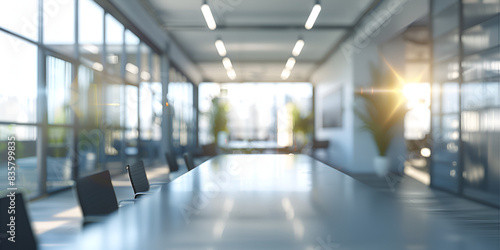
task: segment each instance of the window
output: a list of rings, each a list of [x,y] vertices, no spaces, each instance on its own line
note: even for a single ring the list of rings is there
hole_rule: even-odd
[[[115,18],[108,14],[107,14],[105,18],[106,26],[106,37],[105,35],[107,53],[106,58],[107,72],[113,75],[120,76],[121,68],[121,60],[123,52],[123,40],[124,28],[122,24],[118,22]]]
[[[93,68],[94,70],[101,71],[103,70],[102,58],[103,44],[104,12],[94,1],[88,0],[79,0],[79,42],[80,60],[89,67]]]
[[[175,69],[171,69],[170,75],[172,79],[168,86],[168,98],[169,104],[172,114],[172,139],[174,147],[194,146],[195,141],[195,122],[194,118],[195,112],[193,100],[193,84],[187,81],[185,76]]]
[[[13,135],[16,139],[17,186],[31,198],[44,195],[41,190],[50,192],[71,186],[74,179],[107,169],[113,174],[122,174],[124,164],[141,159],[148,159],[150,164],[165,157],[160,153],[161,127],[163,108],[160,56],[153,53],[152,49],[121,23],[92,0],[21,0],[6,2],[0,10],[0,103],[4,108],[0,113],[0,143],[0,154],[6,154],[7,137]],[[0,156],[0,168],[6,169],[7,161]],[[0,178],[6,179],[6,171],[0,172]],[[6,182],[0,182],[0,188],[6,189]],[[43,23],[39,23],[41,10],[43,13]]]
[[[73,122],[73,119],[71,109],[75,108],[74,103],[71,102],[72,88],[72,64],[57,58],[48,56],[47,59],[47,85],[46,90],[48,103],[47,108],[48,124],[68,124]]]
[[[125,33],[126,62],[125,69],[125,78],[128,82],[133,83],[137,83],[139,79],[140,72],[138,56],[138,52],[140,40],[130,31],[128,29]]]
[[[310,118],[312,110],[312,85],[308,83],[229,83],[225,84],[203,83],[199,87],[199,138],[200,144],[209,144],[214,142],[217,136],[212,128],[213,120],[225,116],[227,123],[227,129],[229,133],[229,140],[248,140],[275,141],[281,145],[288,146],[294,143],[293,134],[301,131],[306,137],[312,128],[294,126],[294,123],[309,124],[309,122],[303,122]],[[260,96],[257,101],[254,96]],[[215,102],[219,105],[214,106]]]
[[[104,118],[106,122],[106,125],[111,126],[116,128],[123,127],[125,117],[124,113],[125,111],[123,103],[124,96],[125,92],[124,91],[124,86],[120,82],[113,80],[109,79],[106,84],[105,94],[106,98],[105,99],[105,103],[100,104],[105,108],[105,113]]]
[[[98,123],[102,116],[102,112],[103,106],[101,105],[102,101],[101,90],[102,85],[100,84],[102,80],[102,75],[98,72],[91,69],[85,66],[81,65],[78,72],[78,92],[76,100],[74,100],[74,105],[72,106],[75,112],[78,119],[79,124],[85,126],[89,126],[93,128],[97,127]]]
[[[44,35],[43,37],[45,45],[50,48],[68,56],[74,57],[76,56],[74,48],[75,44],[75,1],[73,0],[57,1],[45,0],[43,6],[44,10],[43,29]]]
[[[151,66],[150,68],[152,58],[151,55],[151,50],[148,46],[143,43],[141,43],[140,50],[140,59],[141,69],[140,76],[141,82],[147,82],[151,80]]]
[[[38,0],[19,0],[15,1],[10,1],[2,3],[2,8],[0,8],[0,27],[9,30],[34,41],[38,41],[38,31],[39,9]]]
[[[3,108],[2,115],[0,115],[0,121],[24,123],[35,123],[37,112],[37,69],[37,47],[34,45],[0,31],[0,55],[2,55],[0,59],[0,75],[2,78],[0,82],[0,104]]]
[[[47,186],[48,192],[72,185],[73,167],[73,160],[76,152],[73,149],[73,144],[74,138],[73,129],[62,127],[50,127],[48,130],[47,157]]]
[[[38,138],[37,135],[37,126],[28,126],[13,124],[9,125],[0,125],[0,151],[1,155],[7,155],[7,146],[8,137],[14,136],[16,143],[15,148],[17,169],[16,170],[16,184],[19,190],[25,192],[31,197],[35,196],[39,194],[39,180],[37,159],[38,151],[36,144]],[[0,169],[7,170],[7,161],[6,157],[0,157]],[[0,184],[0,189],[7,190],[7,181],[1,181]],[[0,171],[0,178],[7,180],[7,171]]]

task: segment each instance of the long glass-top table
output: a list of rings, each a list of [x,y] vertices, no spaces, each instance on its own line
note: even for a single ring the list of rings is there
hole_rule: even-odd
[[[118,249],[299,249],[305,250],[332,249],[478,249],[491,242],[463,232],[446,220],[417,209],[408,202],[403,202],[386,193],[379,192],[324,164],[304,155],[224,155],[215,157],[166,185],[158,192],[143,199],[132,206],[123,207],[103,223],[90,226],[83,231],[73,249],[113,250]]]

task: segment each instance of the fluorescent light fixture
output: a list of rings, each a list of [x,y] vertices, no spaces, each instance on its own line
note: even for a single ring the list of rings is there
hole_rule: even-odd
[[[229,58],[228,57],[224,57],[226,58],[223,58],[222,62],[224,66],[225,69],[228,70],[232,69],[233,67],[231,62]]]
[[[107,60],[109,64],[118,64],[119,59],[117,55],[112,54],[107,56]]]
[[[213,16],[210,8],[206,1],[205,1],[203,5],[201,6],[201,10],[205,19],[206,22],[209,29],[212,30],[216,29],[216,24],[215,20]]]
[[[215,45],[220,56],[222,57],[226,56],[227,52],[224,44],[222,40],[220,39],[218,39],[215,43]]]
[[[93,54],[98,54],[99,52],[99,47],[95,45],[89,44],[85,45],[83,45],[83,49],[84,49]]]
[[[321,10],[321,6],[319,3],[319,1],[317,1],[317,2],[314,6],[306,22],[305,27],[308,30],[312,29]]]
[[[126,70],[131,73],[134,74],[138,74],[139,72],[139,68],[135,65],[131,63],[127,63],[126,66]]]
[[[286,80],[288,79],[291,73],[291,71],[290,70],[285,68],[282,72],[281,75],[281,79]]]
[[[287,62],[285,66],[286,69],[291,70],[292,70],[292,69],[294,66],[296,62],[295,58],[291,57],[287,60]]]
[[[147,81],[151,78],[151,74],[150,73],[146,71],[142,71],[141,73],[141,77],[142,79]]]
[[[95,62],[92,64],[92,68],[95,70],[102,72],[103,70],[103,65],[101,63]]]
[[[293,56],[297,57],[298,56],[299,56],[305,44],[305,43],[303,39],[299,39],[296,43],[294,47],[292,52]]]
[[[235,69],[231,69],[227,71],[227,76],[228,74],[229,79],[233,80],[236,79],[236,74],[234,70]]]

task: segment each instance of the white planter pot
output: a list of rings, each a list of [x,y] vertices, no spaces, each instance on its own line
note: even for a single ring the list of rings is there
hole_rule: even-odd
[[[376,172],[377,176],[382,177],[386,176],[389,171],[390,163],[389,158],[385,156],[376,156],[374,159],[374,164],[375,174]]]

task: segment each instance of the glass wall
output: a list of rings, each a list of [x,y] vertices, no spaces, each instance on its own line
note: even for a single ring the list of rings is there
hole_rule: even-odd
[[[170,112],[170,116],[172,120],[171,129],[172,127],[172,145],[177,153],[182,153],[187,149],[191,149],[196,146],[196,108],[194,100],[194,85],[187,80],[186,76],[174,68],[170,68],[169,81],[167,98]]]
[[[0,10],[0,27],[5,30],[0,30],[0,75],[2,79],[0,83],[0,103],[2,107],[0,118],[0,190],[6,190],[7,186],[8,147],[8,137],[14,137],[16,142],[16,185],[32,197],[40,194],[40,167],[37,161],[37,144],[40,128],[37,117],[40,112],[36,105],[40,99],[37,92],[38,84],[38,48],[35,42],[38,36],[37,23],[33,23],[33,30],[28,31],[23,29],[16,20],[20,20],[23,17],[33,14],[37,17],[35,9],[23,8],[23,4],[29,4],[29,6],[38,6],[36,1],[19,1]],[[6,30],[27,36],[25,37],[17,37],[6,32]]]
[[[75,152],[73,149],[74,139],[74,120],[72,108],[72,96],[77,96],[72,94],[73,72],[72,74],[73,64],[55,57],[47,56],[46,65],[46,89],[45,91],[47,99],[47,121],[48,125],[47,136],[47,155],[46,159],[47,173],[47,190],[50,191],[69,186],[72,184],[73,169]],[[62,126],[68,125],[72,127]]]
[[[199,110],[200,114],[199,125],[199,141],[201,145],[206,145],[216,141],[216,131],[224,131],[228,133],[227,141],[269,141],[274,142],[284,147],[301,144],[301,146],[310,141],[312,134],[312,112],[312,99],[313,89],[311,83],[227,83],[223,84],[211,83],[202,83],[199,87]],[[219,124],[220,129],[214,128],[213,124],[216,124],[216,120],[227,120],[227,125]],[[259,96],[258,101],[254,96]]]
[[[163,158],[160,153],[161,127],[163,120],[162,87],[160,57],[156,50],[131,31],[94,1],[90,0],[49,1],[45,0],[21,0],[4,3],[0,9],[0,96],[0,104],[5,108],[0,111],[0,189],[5,190],[7,183],[7,140],[13,136],[16,140],[17,185],[32,198],[53,191],[71,186],[76,178],[107,169],[114,173],[125,173],[125,164],[142,159],[147,159],[147,166],[157,163]],[[193,104],[184,102],[186,94],[176,101],[193,109]],[[40,13],[44,13],[43,23],[39,23]],[[184,114],[182,120],[188,119]],[[176,82],[187,82],[183,79]]]
[[[440,0],[433,0],[432,5],[432,21],[434,48],[434,75],[432,113],[433,148],[432,161],[432,185],[494,205],[499,207],[500,177],[500,160],[498,152],[500,151],[500,69],[499,64],[500,60],[499,23],[500,1]]]

